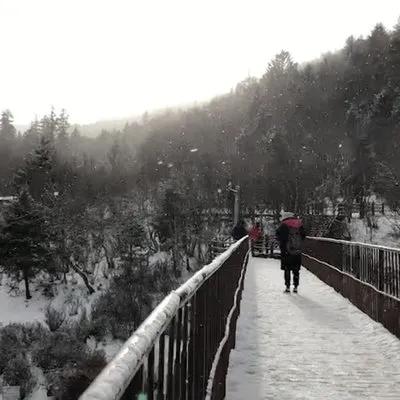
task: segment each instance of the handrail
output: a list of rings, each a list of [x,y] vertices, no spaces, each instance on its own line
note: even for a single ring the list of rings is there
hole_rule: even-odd
[[[84,400],[119,400],[131,384],[134,378],[140,371],[146,358],[151,356],[154,369],[154,352],[155,344],[172,324],[172,332],[180,332],[182,337],[175,340],[172,333],[170,337],[170,341],[168,346],[179,347],[175,342],[180,340],[184,340],[185,330],[194,328],[197,320],[206,316],[190,316],[197,306],[196,301],[192,304],[188,304],[201,288],[225,264],[248,238],[246,236],[230,246],[226,251],[218,256],[209,264],[205,266],[186,282],[177,289],[169,294],[154,310],[126,342],[114,358],[97,377],[79,399]],[[168,363],[177,363],[176,353],[172,360],[168,357]],[[205,301],[206,296],[201,294],[201,298]],[[232,303],[234,300],[232,293]],[[179,350],[183,353],[184,349]],[[188,353],[188,349],[184,350]]]
[[[367,286],[376,292],[384,296],[391,298],[393,301],[400,302],[400,298],[394,296],[376,288],[375,286],[356,277],[350,273],[342,270],[324,261],[322,261],[316,258],[306,254],[303,254],[303,257],[305,257],[318,263],[336,271],[337,272],[342,275],[344,275],[353,280],[358,282],[361,285]]]
[[[378,245],[367,243],[351,241],[323,237],[319,237],[307,236],[308,239],[316,240],[341,244],[350,245],[361,246],[365,247],[378,249],[392,251],[400,252],[400,248],[388,247],[389,246]]]
[[[193,296],[193,295],[209,277],[213,275],[232,254],[240,245],[242,242],[248,239],[247,235],[229,247],[226,251],[219,255],[209,264],[205,266],[194,275],[187,281],[177,289],[174,291],[180,298],[180,304],[183,304]]]
[[[387,329],[400,338],[400,249],[378,245],[326,238],[316,237],[307,237],[303,252],[303,265],[325,282],[339,292],[372,318],[382,323]]]
[[[85,392],[80,397],[81,400],[112,400],[119,399],[123,394],[135,374],[139,370],[143,358],[148,354],[157,338],[169,324],[179,307],[179,298],[175,293],[171,293],[158,305],[148,317],[125,343],[114,358],[97,377]]]

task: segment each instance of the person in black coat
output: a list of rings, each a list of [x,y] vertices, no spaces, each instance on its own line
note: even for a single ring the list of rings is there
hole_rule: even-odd
[[[301,253],[302,243],[306,236],[302,221],[290,212],[284,213],[279,227],[276,232],[276,236],[280,243],[281,259],[281,269],[285,271],[284,276],[286,288],[286,292],[290,292],[291,274],[293,272],[293,278],[294,292],[297,292],[297,288],[299,284],[299,275],[301,264]],[[294,245],[288,241],[292,241],[291,235],[294,235],[294,242],[297,242],[296,249],[290,249],[290,247]]]
[[[242,220],[238,222],[238,223],[233,229],[232,233],[232,237],[236,240],[238,240],[242,238],[248,234],[248,233],[245,227],[245,222]]]

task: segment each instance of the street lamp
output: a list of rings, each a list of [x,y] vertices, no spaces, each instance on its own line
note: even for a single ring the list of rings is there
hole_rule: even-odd
[[[236,226],[237,225],[239,221],[240,211],[240,186],[238,185],[237,184],[233,190],[232,185],[230,181],[227,188],[227,190],[233,192],[235,197],[234,202],[234,226]]]

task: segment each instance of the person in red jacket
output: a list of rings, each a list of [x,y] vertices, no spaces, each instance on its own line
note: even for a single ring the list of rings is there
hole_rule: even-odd
[[[249,233],[249,235],[251,242],[251,248],[252,254],[254,257],[254,253],[255,247],[259,247],[260,245],[260,241],[262,237],[262,231],[261,226],[259,222],[257,222],[252,228]]]
[[[299,284],[299,275],[301,264],[301,254],[304,240],[306,235],[303,225],[302,220],[293,214],[295,213],[287,212],[282,215],[281,223],[276,233],[278,239],[280,244],[281,256],[281,269],[284,270],[284,276],[286,288],[285,292],[290,292],[291,274],[293,272],[293,278],[294,292],[296,292]]]

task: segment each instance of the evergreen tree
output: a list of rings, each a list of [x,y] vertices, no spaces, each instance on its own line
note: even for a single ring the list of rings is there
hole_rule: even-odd
[[[4,143],[11,142],[16,139],[16,130],[14,126],[13,125],[13,117],[12,113],[8,110],[6,110],[1,113],[0,122],[0,137],[1,139]]]
[[[42,136],[51,144],[53,145],[55,141],[57,132],[57,117],[53,107],[52,107],[49,115],[44,116],[40,121],[41,125]]]
[[[70,159],[70,143],[69,128],[70,126],[68,120],[68,116],[64,108],[59,115],[56,120],[56,135],[57,133],[56,148],[59,156],[63,159]]]
[[[11,205],[7,211],[5,217],[5,225],[0,234],[0,262],[9,274],[19,281],[21,274],[25,283],[26,295],[27,300],[31,298],[29,283],[29,279],[37,272],[44,269],[48,269],[51,261],[51,255],[45,209],[32,199],[27,189],[23,189],[20,193],[16,202]]]
[[[40,143],[41,133],[41,128],[40,123],[37,118],[35,120],[31,122],[30,128],[24,133],[23,137],[23,141],[26,153],[28,153],[33,149],[38,147]]]
[[[145,233],[142,225],[132,216],[124,216],[124,220],[119,222],[120,230],[117,236],[118,245],[120,252],[125,256],[127,260],[132,261],[134,257],[135,253],[135,249],[143,246],[143,242],[145,238]]]
[[[54,150],[46,137],[42,137],[38,148],[27,159],[24,166],[17,171],[15,178],[15,183],[17,187],[27,187],[31,196],[37,201],[48,203],[52,202],[53,194],[55,189],[53,172],[55,164],[54,155]]]
[[[0,190],[8,191],[7,187],[10,181],[10,177],[12,173],[13,166],[13,159],[15,155],[16,140],[17,140],[16,134],[16,130],[13,124],[13,116],[9,110],[6,110],[1,113],[0,120]]]

